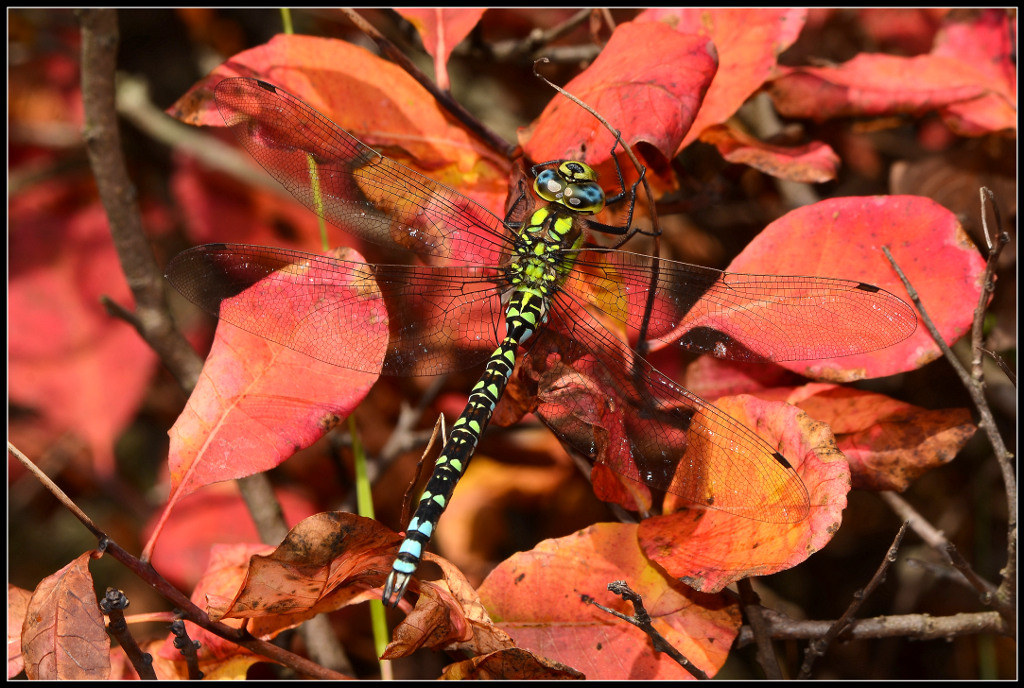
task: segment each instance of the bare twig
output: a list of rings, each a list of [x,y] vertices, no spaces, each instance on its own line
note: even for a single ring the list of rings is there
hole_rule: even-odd
[[[588,596],[585,600],[603,611],[637,627],[651,638],[656,651],[667,654],[696,678],[705,680],[710,677],[702,670],[696,666],[665,639],[653,625],[650,616],[644,607],[642,597],[634,591],[623,581],[616,581],[608,585],[609,591],[620,596],[626,601],[633,605],[635,612],[633,616],[628,616],[607,607],[598,603]]]
[[[171,623],[171,632],[175,637],[173,644],[179,651],[185,660],[187,668],[189,680],[201,680],[203,677],[203,672],[199,669],[198,650],[200,645],[199,641],[194,641],[188,636],[187,629],[182,619],[177,619]]]
[[[82,28],[82,87],[86,126],[84,135],[91,164],[125,276],[132,290],[136,305],[135,313],[106,300],[108,311],[128,321],[150,345],[187,391],[193,389],[200,375],[202,362],[174,326],[166,305],[166,285],[144,233],[135,190],[124,161],[115,111],[115,61],[118,42],[117,15],[113,10],[83,10],[81,14]],[[237,481],[264,541],[270,543],[279,542],[288,530],[266,474],[257,475]],[[149,572],[155,573],[146,563]]]
[[[582,9],[560,24],[547,29],[536,28],[523,39],[499,42],[490,47],[483,46],[493,60],[504,62],[525,59],[535,60],[537,51],[543,49],[551,43],[565,36],[590,19],[593,9]],[[550,48],[545,51],[546,56],[554,62],[575,63],[594,59],[599,53],[602,46],[591,44],[583,46],[572,46],[557,48]]]
[[[984,353],[989,355],[1015,388],[1017,387],[1017,375],[1009,366],[1005,359],[998,353],[982,347],[981,350]]]
[[[842,637],[848,641],[896,637],[908,637],[917,640],[947,640],[960,636],[986,634],[1015,635],[1016,628],[1010,625],[1004,617],[994,610],[937,617],[926,614],[915,614],[884,616],[853,620]],[[795,640],[821,638],[832,626],[834,621],[796,620],[766,607],[763,612],[771,630],[771,636],[776,639]],[[745,626],[737,637],[736,646],[743,647],[755,641],[752,630]]]
[[[344,675],[327,669],[305,658],[295,655],[272,644],[253,637],[244,630],[231,627],[219,622],[212,622],[206,612],[194,604],[188,597],[160,575],[150,564],[139,559],[121,547],[103,531],[55,484],[26,456],[9,443],[8,452],[38,478],[51,493],[97,537],[101,551],[110,555],[182,612],[182,617],[225,639],[247,648],[260,655],[281,663],[297,671],[314,677],[338,679],[348,678]]]
[[[834,621],[824,636],[811,640],[798,676],[799,679],[809,679],[816,659],[823,656],[831,644],[849,629],[855,616],[863,604],[881,583],[885,579],[885,575],[892,563],[896,561],[900,544],[907,530],[907,523],[904,521],[882,561],[866,587],[862,590],[855,593],[850,605],[838,619]]]
[[[108,616],[107,630],[118,642],[121,648],[142,680],[156,680],[157,676],[154,671],[152,655],[143,651],[128,628],[123,610],[129,606],[129,600],[123,592],[114,588],[108,588],[104,598],[98,602],[102,613]]]
[[[744,578],[737,582],[741,607],[749,622],[750,626],[757,649],[756,655],[758,664],[762,669],[766,678],[772,680],[781,680],[783,677],[780,665],[772,643],[770,627],[763,614],[764,610],[749,578]]]
[[[114,10],[82,10],[82,87],[85,122],[83,135],[101,199],[110,222],[111,232],[124,272],[136,303],[135,313],[128,320],[157,353],[182,385],[190,388],[198,377],[203,364],[174,326],[166,307],[165,284],[143,230],[135,186],[129,178],[123,156],[115,109],[115,66],[118,41],[117,16]]]
[[[202,128],[187,125],[169,116],[151,102],[146,84],[138,77],[125,75],[118,78],[116,98],[117,112],[150,137],[174,150],[184,152],[196,158],[204,167],[225,173],[249,185],[270,191],[284,198],[294,198],[283,187],[252,160],[248,153],[209,134]]]
[[[1012,456],[1006,447],[996,425],[985,395],[980,362],[984,312],[994,288],[994,277],[998,258],[1010,238],[999,226],[993,237],[984,218],[984,199],[992,193],[983,187],[982,194],[982,207],[983,225],[989,250],[984,276],[983,287],[974,315],[974,322],[972,330],[972,373],[968,373],[942,338],[926,310],[916,290],[899,267],[888,248],[883,246],[884,252],[903,283],[933,338],[965,386],[979,412],[980,423],[990,440],[1003,477],[1008,507],[1007,542],[1007,564],[1002,571],[1002,581],[995,596],[994,604],[999,608],[1011,609],[1016,607],[1017,495],[1015,468],[1011,460]],[[1000,221],[998,210],[995,217]]]

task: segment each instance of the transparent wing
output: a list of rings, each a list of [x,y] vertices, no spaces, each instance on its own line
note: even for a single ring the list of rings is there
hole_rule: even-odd
[[[373,372],[378,363],[366,357],[367,339],[387,337],[388,344],[383,373],[400,375],[437,374],[471,366],[488,358],[504,331],[500,293],[506,287],[504,272],[498,268],[371,265],[297,251],[236,244],[208,244],[180,252],[168,265],[167,278],[177,290],[199,307],[233,325],[333,365]]]
[[[635,334],[639,331],[650,292],[654,291],[647,338],[732,360],[765,360],[780,361],[830,358],[883,349],[907,338],[915,331],[918,322],[911,306],[889,292],[865,283],[831,278],[727,273],[710,268],[627,252],[598,249],[584,249],[564,288],[564,295],[576,303],[571,308],[593,305]]]
[[[520,380],[527,380],[537,397],[537,414],[568,446],[634,483],[673,493],[690,503],[769,523],[794,523],[805,519],[810,505],[805,486],[786,458],[753,431],[667,378],[598,326],[584,320],[571,339],[563,334],[564,321],[541,333],[521,365]]]
[[[215,90],[216,103],[225,122],[249,153],[298,200],[339,228],[374,243],[464,264],[503,264],[510,250],[509,230],[488,210],[457,192],[375,152],[308,105],[283,90],[265,82],[248,78],[230,78],[219,82]]]

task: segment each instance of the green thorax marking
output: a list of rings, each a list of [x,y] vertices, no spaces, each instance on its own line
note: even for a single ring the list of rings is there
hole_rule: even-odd
[[[510,266],[510,280],[517,290],[529,292],[544,300],[549,299],[563,284],[575,261],[575,250],[582,245],[584,237],[576,212],[566,208],[558,203],[550,203],[532,213],[528,223],[519,230],[515,249],[516,255]]]

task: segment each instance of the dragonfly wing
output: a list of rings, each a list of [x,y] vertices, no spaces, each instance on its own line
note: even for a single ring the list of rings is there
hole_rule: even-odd
[[[552,326],[540,334],[524,360],[519,374],[537,395],[537,415],[568,445],[633,483],[671,492],[689,503],[771,523],[801,522],[809,512],[809,497],[804,484],[786,458],[753,431],[670,380],[588,318],[566,318],[563,310],[552,313]],[[564,334],[567,319],[578,323],[571,338]]]
[[[175,257],[168,266],[167,278],[184,296],[204,310],[237,327],[330,364],[356,370],[381,373],[380,361],[367,360],[368,342],[387,338],[388,344],[382,372],[396,375],[435,374],[465,368],[486,359],[500,340],[502,270],[489,268],[372,265],[292,250],[235,244],[209,244],[188,249]]]
[[[368,241],[391,248],[398,248],[456,263],[493,265],[505,263],[511,247],[509,232],[500,219],[471,199],[372,150],[314,109],[283,90],[254,78],[229,78],[218,83],[214,96],[225,122],[249,153],[298,200],[339,228]]]
[[[904,340],[914,332],[918,323],[913,309],[898,297],[877,287],[856,281],[815,277],[739,274],[627,252],[589,249],[580,252],[578,272],[573,272],[565,286],[565,292],[583,306],[593,305],[637,335],[654,284],[647,339],[667,344],[675,343],[691,351],[732,360],[766,360],[781,361],[830,358],[879,350]]]

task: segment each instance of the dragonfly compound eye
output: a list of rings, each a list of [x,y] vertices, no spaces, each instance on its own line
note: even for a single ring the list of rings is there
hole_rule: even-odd
[[[534,186],[535,192],[543,199],[549,202],[559,201],[567,186],[567,182],[553,169],[545,169],[536,175]]]
[[[605,195],[603,189],[595,182],[569,184],[566,188],[560,202],[580,214],[593,214],[602,210],[605,204]]]

